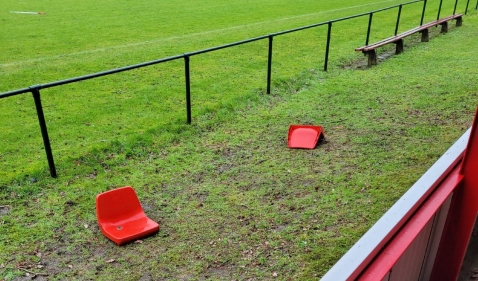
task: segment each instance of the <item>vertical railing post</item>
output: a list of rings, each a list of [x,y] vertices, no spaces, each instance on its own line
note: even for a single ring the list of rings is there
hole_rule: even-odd
[[[468,0],[466,6],[465,10],[465,14],[466,16],[468,11],[470,0]]]
[[[42,106],[39,87],[36,86],[31,87],[37,113],[43,140],[45,150],[49,166],[50,172],[51,177],[56,178],[57,176],[52,152],[49,138],[46,124]]]
[[[191,104],[190,85],[190,56],[186,54],[184,55],[185,69],[185,73],[186,93],[186,101],[187,119],[187,123],[191,125],[192,120],[191,113]]]
[[[425,15],[427,3],[427,0],[424,0],[424,3],[422,13],[420,22],[420,26],[423,25]]]
[[[369,15],[369,19],[367,32],[366,41],[365,45],[368,45],[369,43],[370,36],[371,30],[372,21],[373,17],[373,13],[370,13]]]
[[[443,0],[440,0],[439,8],[438,11],[437,20],[441,19],[440,18],[442,6]]]
[[[272,59],[273,41],[273,36],[271,35],[269,35],[268,40],[269,38],[268,53],[268,63],[267,82],[267,94],[270,94],[271,90],[271,81],[272,63]]]
[[[398,33],[399,26],[401,17],[402,7],[404,5],[400,5],[398,11],[397,19],[396,24],[395,32],[394,35],[397,35]]]
[[[328,67],[328,63],[329,55],[330,46],[331,36],[332,22],[329,21],[328,24],[327,39],[325,55],[324,70],[325,71],[327,71]]]
[[[455,3],[454,10],[453,11],[453,15],[457,14],[456,13],[458,2],[458,0],[456,0]]]

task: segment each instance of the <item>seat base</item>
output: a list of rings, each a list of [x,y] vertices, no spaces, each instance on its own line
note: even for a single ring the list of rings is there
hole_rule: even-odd
[[[100,224],[100,228],[103,234],[108,238],[114,242],[119,245],[123,245],[136,240],[149,236],[158,232],[159,230],[159,224],[145,216],[140,218],[114,223],[106,223]]]

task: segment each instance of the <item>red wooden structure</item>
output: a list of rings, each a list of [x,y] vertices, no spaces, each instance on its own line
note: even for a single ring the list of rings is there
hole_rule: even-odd
[[[345,280],[457,280],[466,254],[478,212],[478,110],[473,125],[385,214],[329,271],[321,280]]]

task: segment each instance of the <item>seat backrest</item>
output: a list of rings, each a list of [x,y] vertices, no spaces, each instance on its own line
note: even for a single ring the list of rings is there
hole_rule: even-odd
[[[138,215],[144,215],[144,213],[139,200],[133,188],[129,186],[115,189],[97,195],[96,200],[96,211],[98,220],[100,223],[109,222],[115,222],[125,220]]]

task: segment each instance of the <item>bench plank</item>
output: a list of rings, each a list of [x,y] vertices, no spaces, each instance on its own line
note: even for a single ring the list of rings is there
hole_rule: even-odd
[[[439,25],[441,25],[441,33],[445,33],[448,32],[448,21],[452,20],[456,20],[456,26],[462,26],[462,14],[455,14],[450,16],[422,25],[401,33],[368,45],[355,49],[356,51],[360,51],[368,56],[368,66],[375,65],[377,64],[376,58],[377,60],[376,49],[386,45],[392,43],[396,44],[396,54],[402,53],[404,49],[403,46],[403,39],[418,32],[421,33],[421,42],[429,42],[429,28]]]

